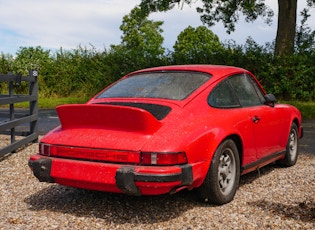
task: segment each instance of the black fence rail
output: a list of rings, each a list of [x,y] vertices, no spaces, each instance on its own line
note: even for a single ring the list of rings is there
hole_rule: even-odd
[[[38,72],[35,70],[31,70],[27,76],[8,74],[0,74],[0,83],[2,86],[7,85],[8,89],[8,94],[0,94],[0,135],[6,135],[10,136],[10,142],[5,145],[3,140],[0,139],[1,144],[0,147],[0,157],[1,157],[8,153],[13,152],[31,142],[36,142],[38,139],[38,126],[37,122],[38,118],[38,80],[37,82]],[[28,86],[29,94],[16,94],[14,90],[17,87],[21,86],[22,84]],[[29,102],[29,111],[15,109],[15,104],[21,102]]]

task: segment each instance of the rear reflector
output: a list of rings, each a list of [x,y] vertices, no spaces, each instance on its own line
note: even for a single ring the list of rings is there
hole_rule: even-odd
[[[159,153],[151,152],[153,153],[144,152],[142,153],[141,154],[141,164],[144,165],[177,165],[186,164],[187,162],[187,160],[185,152],[171,152]]]
[[[56,145],[52,145],[41,143],[39,145],[39,154],[42,155],[47,156],[67,158],[74,159],[81,159],[95,161],[113,162],[122,163],[140,164],[140,152],[124,151],[118,151],[103,149],[84,148],[80,147],[60,146]]]

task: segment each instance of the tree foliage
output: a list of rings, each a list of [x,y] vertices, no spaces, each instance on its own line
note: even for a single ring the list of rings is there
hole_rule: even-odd
[[[28,71],[31,69],[36,69],[41,72],[50,61],[50,57],[49,59],[50,51],[48,50],[44,50],[42,47],[38,46],[36,47],[20,47],[16,54],[16,58],[14,60],[14,66],[13,71],[21,73],[23,75],[28,75]]]
[[[307,21],[310,16],[308,7],[306,8],[301,11],[302,21],[301,19],[301,24],[297,29],[296,37],[295,42],[295,46],[296,52],[300,53],[311,52],[315,52],[315,31],[312,31],[310,27],[307,25]]]
[[[201,21],[208,26],[212,26],[218,22],[222,22],[228,34],[235,31],[235,25],[242,15],[245,17],[245,21],[250,22],[255,21],[258,17],[262,17],[267,24],[271,24],[274,13],[272,9],[265,3],[265,0],[201,0],[203,6],[195,8],[200,15]],[[287,0],[285,1],[278,1],[278,26],[275,47],[275,56],[289,55],[294,52],[294,47],[296,24],[297,0]],[[147,13],[161,11],[167,11],[173,9],[176,5],[181,6],[186,5],[191,5],[199,1],[187,0],[142,0],[140,5],[142,10]],[[306,0],[308,7],[314,6],[315,2],[314,0]]]
[[[106,85],[110,84],[113,80],[109,76],[109,67],[104,61],[107,55],[103,52],[98,52],[94,47],[88,48],[79,46],[78,48],[70,51],[66,51],[61,48],[51,57],[51,61],[52,65],[45,69],[47,73],[41,73],[44,84],[47,88],[44,91],[46,95],[45,96],[53,95],[64,96],[68,96],[70,91],[77,96],[83,97],[92,95],[96,93]]]
[[[139,68],[144,66],[147,67],[154,65],[159,64],[163,55],[165,50],[162,45],[164,40],[163,36],[160,34],[164,31],[161,28],[163,22],[159,21],[153,21],[148,19],[148,14],[143,13],[137,6],[130,13],[130,14],[123,17],[123,21],[120,27],[124,35],[121,38],[122,41],[120,45],[112,45],[110,52],[112,57],[119,66],[117,67],[121,69],[120,65],[122,64],[128,66],[128,72],[139,69]],[[123,72],[119,74],[126,74]]]
[[[196,8],[197,12],[201,14],[201,21],[207,25],[212,26],[218,22],[222,22],[228,33],[235,31],[235,25],[240,18],[241,15],[245,16],[245,21],[250,22],[256,20],[260,16],[265,18],[266,23],[271,24],[274,13],[272,9],[264,3],[264,0],[253,1],[243,0],[202,0],[203,6]],[[183,6],[184,4],[191,5],[197,2],[192,0],[164,0],[160,1],[156,0],[142,0],[140,5],[142,10],[145,12],[149,12],[166,11],[173,9],[176,5]]]
[[[196,28],[189,26],[181,32],[178,36],[175,45],[173,46],[174,50],[173,58],[175,63],[207,63],[211,62],[212,63],[216,63],[217,59],[217,55],[223,50],[223,47],[219,40],[218,36],[204,26],[200,26]]]

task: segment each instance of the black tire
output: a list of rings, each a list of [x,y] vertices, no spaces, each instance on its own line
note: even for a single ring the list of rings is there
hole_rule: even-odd
[[[299,151],[299,147],[298,128],[296,124],[297,123],[292,123],[292,126],[291,126],[289,135],[286,147],[286,151],[285,158],[283,159],[278,161],[278,163],[282,166],[289,167],[295,165],[297,161]]]
[[[220,205],[228,203],[233,200],[237,189],[238,189],[240,176],[240,163],[238,150],[233,140],[227,139],[220,144],[216,151],[214,155],[209,169],[206,177],[203,183],[197,190],[198,199],[203,202],[208,203]]]

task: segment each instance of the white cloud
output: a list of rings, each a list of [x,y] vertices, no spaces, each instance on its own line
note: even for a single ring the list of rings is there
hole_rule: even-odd
[[[15,31],[15,33],[9,33],[13,39],[11,45],[17,47],[22,46],[35,46],[39,45],[48,48],[74,48],[80,44],[87,45],[90,43],[101,48],[108,46],[113,43],[119,43],[121,34],[119,27],[122,21],[122,17],[130,12],[130,10],[139,2],[135,0],[122,2],[123,1],[99,0],[88,1],[66,0],[13,0],[9,1],[1,0],[0,29],[1,34],[7,33],[11,31]],[[0,47],[2,52],[7,47]],[[0,42],[3,43],[3,37]]]

